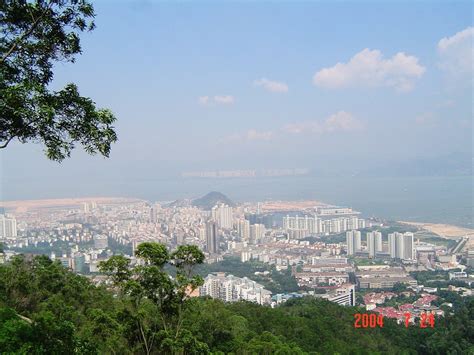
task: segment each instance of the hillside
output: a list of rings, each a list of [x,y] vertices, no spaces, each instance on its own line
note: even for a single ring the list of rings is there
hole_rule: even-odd
[[[406,328],[386,319],[383,328],[368,329],[354,329],[354,313],[363,311],[357,308],[340,306],[326,301],[309,298],[289,301],[276,309],[246,302],[228,304],[208,298],[193,298],[187,302],[181,329],[183,343],[191,341],[200,346],[198,353],[269,354],[365,354],[370,353],[397,354],[401,353],[438,354],[466,354],[473,350],[471,332],[474,326],[474,302],[470,301],[459,313],[438,321],[435,329]],[[150,302],[143,303],[138,310],[128,297],[115,297],[103,288],[93,286],[87,278],[74,274],[46,257],[37,257],[31,260],[18,256],[10,264],[0,265],[0,353],[34,353],[38,354],[61,353],[94,354],[110,353],[121,354],[158,354],[163,330],[150,328],[146,332],[156,334],[155,345],[146,352],[141,343],[136,320],[159,319],[160,315]],[[183,350],[183,344],[178,342],[175,346],[182,354],[195,353]]]
[[[217,204],[222,203],[233,207],[235,206],[234,202],[229,199],[228,197],[221,193],[219,192],[213,191],[200,198],[196,199],[192,201],[192,205],[200,208],[206,210],[210,210]]]

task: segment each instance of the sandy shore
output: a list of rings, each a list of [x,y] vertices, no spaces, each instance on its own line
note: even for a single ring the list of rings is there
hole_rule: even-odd
[[[18,212],[24,212],[28,210],[32,210],[44,208],[61,207],[74,207],[81,206],[85,202],[89,203],[94,202],[101,204],[110,204],[127,202],[140,201],[137,199],[124,198],[110,197],[86,197],[82,198],[53,199],[33,200],[4,201],[0,201],[0,206],[8,210],[14,210]]]
[[[463,236],[474,236],[474,229],[465,228],[446,224],[426,223],[417,222],[397,221],[401,223],[417,227],[429,231],[438,235],[442,237],[452,239],[456,239]]]
[[[438,235],[443,238],[450,239],[458,239],[465,236],[469,237],[469,241],[466,244],[463,249],[469,248],[468,249],[474,248],[474,229],[465,228],[446,224],[427,223],[423,223],[402,221],[397,222],[417,227],[428,231]]]

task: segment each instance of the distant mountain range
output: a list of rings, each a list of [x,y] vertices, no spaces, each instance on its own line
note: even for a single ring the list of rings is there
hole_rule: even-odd
[[[217,204],[222,203],[233,207],[235,206],[234,202],[229,199],[228,197],[221,193],[219,192],[213,191],[200,198],[193,200],[191,204],[196,207],[206,210],[210,210]]]

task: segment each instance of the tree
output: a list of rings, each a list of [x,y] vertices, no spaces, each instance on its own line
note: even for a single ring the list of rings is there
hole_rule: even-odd
[[[51,160],[60,161],[69,156],[76,143],[80,143],[88,154],[99,154],[109,157],[111,144],[118,139],[112,125],[116,118],[110,110],[97,108],[94,102],[89,98],[81,96],[76,85],[71,83],[58,91],[53,91],[48,88],[53,79],[53,65],[57,62],[75,62],[75,55],[81,53],[79,33],[93,30],[95,26],[93,19],[95,15],[93,7],[87,0],[2,0],[0,4],[0,30],[2,34],[0,41],[0,149],[6,148],[11,141],[15,139],[22,143],[32,142],[43,143],[46,155]]]
[[[184,315],[189,299],[188,295],[203,283],[202,277],[198,275],[193,275],[193,270],[196,265],[203,263],[204,255],[196,246],[186,245],[178,247],[171,255],[163,244],[147,242],[139,245],[135,254],[142,262],[132,267],[129,260],[121,255],[114,256],[100,264],[100,270],[110,276],[116,288],[120,290],[121,296],[130,300],[133,308],[132,312],[135,316],[136,326],[136,332],[146,354],[152,353],[157,345],[160,353],[172,353],[181,352],[184,348],[189,353],[205,353],[208,349],[206,344],[196,340],[188,330],[183,328]],[[173,279],[164,269],[165,265],[170,265],[175,268],[176,275]]]
[[[407,286],[405,284],[398,282],[396,283],[395,283],[392,289],[393,292],[403,292],[407,290]]]
[[[282,355],[303,354],[305,353],[297,346],[292,344],[288,344],[283,342],[276,336],[269,332],[265,331],[263,333],[253,338],[247,345],[246,350],[247,351],[252,354],[278,354]]]

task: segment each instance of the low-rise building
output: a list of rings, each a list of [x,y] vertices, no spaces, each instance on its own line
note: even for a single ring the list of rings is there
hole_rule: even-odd
[[[200,296],[209,296],[227,302],[232,302],[241,300],[245,300],[261,304],[269,304],[271,300],[271,292],[267,290],[261,285],[256,282],[245,277],[243,278],[239,278],[232,275],[227,275],[224,273],[216,273],[214,274],[210,274],[205,278],[203,286],[201,286],[199,292]]]

